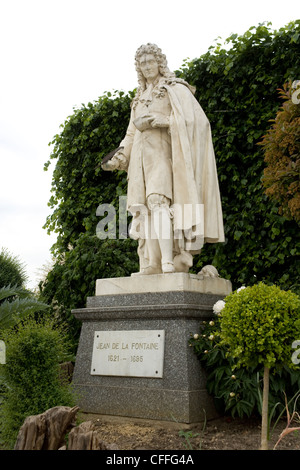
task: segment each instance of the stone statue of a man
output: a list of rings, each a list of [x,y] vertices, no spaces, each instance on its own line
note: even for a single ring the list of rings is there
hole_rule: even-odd
[[[135,60],[139,86],[132,104],[131,117],[125,137],[120,144],[121,149],[103,166],[104,170],[120,169],[128,172],[127,210],[133,215],[130,236],[138,240],[138,252],[140,260],[140,274],[151,274],[181,272],[187,272],[193,263],[193,254],[199,253],[205,242],[215,243],[224,241],[223,221],[215,159],[211,135],[210,125],[202,109],[194,96],[194,89],[188,84],[171,73],[167,65],[166,57],[156,45],[148,43],[137,50]]]

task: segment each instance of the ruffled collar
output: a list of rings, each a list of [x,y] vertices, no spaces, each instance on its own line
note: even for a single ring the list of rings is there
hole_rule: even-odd
[[[151,103],[153,99],[153,95],[160,96],[161,96],[165,93],[162,93],[162,87],[163,77],[159,77],[152,83],[148,84],[146,88],[142,93],[139,99],[139,101],[147,105],[147,104]]]

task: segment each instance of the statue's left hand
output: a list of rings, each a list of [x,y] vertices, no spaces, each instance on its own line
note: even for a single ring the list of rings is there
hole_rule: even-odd
[[[151,120],[151,126],[154,128],[160,128],[169,127],[169,117],[167,116],[157,115],[153,115],[153,120]]]

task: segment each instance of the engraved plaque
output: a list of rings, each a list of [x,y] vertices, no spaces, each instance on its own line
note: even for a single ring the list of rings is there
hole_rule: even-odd
[[[164,348],[164,342],[165,334],[164,330],[131,330],[129,331],[95,331],[93,349],[91,369],[91,375],[119,376],[136,377],[162,378],[163,374]]]

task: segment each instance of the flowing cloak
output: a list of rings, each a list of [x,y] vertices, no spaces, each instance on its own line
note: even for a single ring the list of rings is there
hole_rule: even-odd
[[[194,254],[200,251],[203,243],[211,243],[224,242],[224,233],[222,211],[215,157],[212,140],[210,123],[200,105],[186,84],[175,82],[168,84],[165,79],[162,86],[168,94],[171,107],[169,130],[171,141],[171,147],[173,195],[171,202],[173,210],[173,225],[175,238],[181,238],[180,233],[184,233],[185,246],[181,244],[182,248]],[[123,153],[129,162],[128,171],[127,210],[135,216],[139,207],[146,204],[145,186],[142,159],[142,143],[141,132],[137,130],[133,122],[136,117],[133,107],[130,121],[126,135],[120,145],[124,147]],[[186,241],[197,240],[199,242],[187,246]]]

